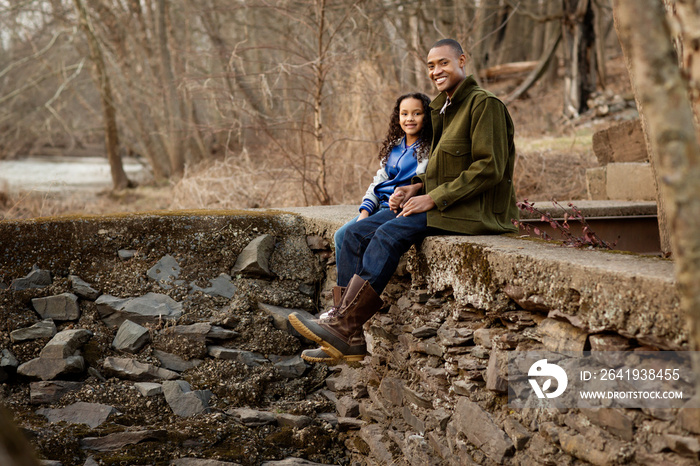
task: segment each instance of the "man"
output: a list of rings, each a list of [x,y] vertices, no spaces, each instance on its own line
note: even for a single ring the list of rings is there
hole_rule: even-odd
[[[403,253],[429,235],[459,234],[478,235],[518,231],[510,221],[518,216],[512,180],[515,156],[513,124],[505,105],[492,94],[477,86],[476,81],[465,73],[466,57],[459,43],[451,39],[439,40],[430,50],[427,59],[429,76],[440,93],[431,104],[431,117],[434,131],[430,158],[425,174],[414,177],[412,185],[397,187],[389,202],[391,209],[376,214],[347,228],[338,264],[338,285],[348,285],[335,290],[335,306],[318,319],[310,319],[296,313],[291,314],[289,319],[294,328],[306,337],[320,344],[321,348],[303,351],[302,358],[316,362],[329,362],[340,359],[357,362],[365,357],[366,349],[362,327],[382,306],[380,295],[394,272]]]

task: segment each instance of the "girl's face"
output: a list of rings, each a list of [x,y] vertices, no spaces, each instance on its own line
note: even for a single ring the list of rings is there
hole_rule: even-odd
[[[408,97],[402,100],[399,106],[399,122],[402,129],[406,135],[407,144],[412,144],[416,142],[423,127],[424,112],[422,102],[417,99]]]

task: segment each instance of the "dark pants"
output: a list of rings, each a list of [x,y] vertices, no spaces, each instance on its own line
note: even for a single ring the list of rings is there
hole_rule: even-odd
[[[446,234],[443,230],[427,227],[427,213],[414,214],[407,217],[397,217],[393,211],[387,209],[376,213],[365,219],[354,223],[346,229],[339,259],[337,263],[338,279],[336,283],[340,286],[346,286],[355,273],[368,282],[378,294],[381,294],[397,267],[401,256],[414,244],[421,242],[427,236],[433,234]]]

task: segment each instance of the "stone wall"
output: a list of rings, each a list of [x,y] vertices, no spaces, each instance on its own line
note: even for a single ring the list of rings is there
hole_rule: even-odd
[[[7,374],[2,398],[12,401],[24,427],[40,445],[53,428],[81,438],[79,449],[113,435],[140,435],[138,443],[168,445],[157,459],[197,451],[198,458],[235,459],[238,464],[261,464],[270,458],[303,457],[326,464],[411,465],[512,464],[699,464],[700,409],[512,409],[507,402],[507,354],[517,351],[688,350],[688,323],[680,314],[671,261],[629,254],[567,249],[551,244],[508,236],[482,237],[433,237],[410,251],[383,295],[387,307],[366,324],[369,355],[360,363],[330,367],[305,365],[289,355],[310,344],[293,335],[284,318],[293,308],[314,311],[314,302],[326,303],[334,280],[332,234],[356,210],[351,207],[316,208],[260,211],[56,219],[0,224],[0,288],[25,283],[25,291],[2,290],[4,311],[18,314],[3,323],[11,331],[44,333],[49,326],[39,311],[51,306],[35,299],[58,297],[62,302],[53,306],[57,323],[39,343],[22,343],[3,336],[3,363],[8,349],[16,349],[18,364],[60,353],[59,361],[85,356],[81,365],[67,377],[41,382],[44,392],[27,386],[31,375]],[[173,316],[138,322],[121,315],[126,304],[118,300],[137,293],[159,291],[183,305],[173,307]],[[119,416],[102,404],[90,407],[101,414],[100,425],[82,431],[37,421],[85,401],[113,400]],[[21,410],[21,396],[44,394],[36,415]],[[45,279],[40,270],[50,270],[54,282],[46,288],[29,288],[29,281]],[[88,459],[101,465],[120,461],[115,453],[96,453]],[[159,446],[135,451],[126,440],[119,454],[155,455]],[[79,318],[61,314],[74,305],[69,292],[78,294]],[[71,453],[77,460],[63,464],[88,464],[84,454]],[[151,417],[158,420],[147,429],[139,426]],[[132,334],[120,328],[133,320]],[[46,438],[65,449],[55,435]],[[260,438],[260,447],[249,444],[251,438]],[[309,464],[289,458],[285,464]],[[34,263],[39,268],[25,277]]]
[[[697,398],[682,409],[513,409],[508,406],[506,354],[512,351],[625,351],[688,350],[689,324],[680,311],[671,261],[626,253],[571,249],[558,245],[508,236],[476,237],[429,237],[419,248],[408,253],[407,271],[393,280],[383,297],[390,305],[388,312],[376,316],[365,326],[370,355],[356,367],[343,366],[327,383],[337,396],[339,410],[352,410],[367,423],[360,429],[359,438],[350,446],[359,457],[369,456],[368,464],[600,464],[699,464],[700,412]],[[309,229],[320,233],[332,231],[333,220],[321,221],[318,211],[306,221]]]

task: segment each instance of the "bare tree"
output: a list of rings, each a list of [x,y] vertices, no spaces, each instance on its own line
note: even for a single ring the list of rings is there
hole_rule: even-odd
[[[156,0],[156,30],[161,72],[161,79],[165,89],[164,107],[169,137],[167,141],[167,146],[170,162],[171,174],[178,176],[182,175],[184,164],[183,144],[181,138],[183,133],[182,124],[183,119],[176,87],[176,80],[172,64],[170,49],[167,36],[166,23],[167,12],[165,0]]]
[[[398,94],[410,91],[434,92],[424,70],[425,54],[434,41],[447,36],[461,40],[470,56],[472,74],[502,61],[542,59],[536,78],[542,75],[556,52],[556,41],[563,18],[561,3],[526,0],[413,2],[349,0],[205,0],[198,2],[151,0],[27,0],[6,14],[0,8],[0,22],[9,26],[4,45],[9,53],[0,55],[0,70],[12,63],[14,54],[24,62],[0,78],[0,98],[12,105],[0,108],[0,152],[6,141],[19,146],[19,134],[39,134],[29,141],[69,139],[71,146],[95,140],[99,130],[110,147],[122,148],[121,153],[140,155],[147,161],[157,181],[178,177],[187,166],[207,158],[228,157],[269,169],[269,176],[285,180],[274,188],[294,190],[294,203],[319,204],[355,201],[376,163],[377,144],[384,133],[391,104]],[[97,85],[91,84],[78,73],[81,63],[88,57],[93,61]],[[61,32],[44,54],[54,58],[60,49],[74,45],[70,59],[43,59],[43,51],[56,33]],[[22,131],[8,131],[7,121],[21,122]],[[36,18],[31,35],[26,32],[26,17]],[[46,95],[25,92],[39,87]],[[42,131],[36,130],[40,107]],[[78,24],[88,24],[74,33],[71,28]],[[27,89],[11,85],[17,82],[27,83]],[[21,72],[30,78],[16,79]]]
[[[358,26],[353,16],[364,0],[300,0],[266,3],[267,22],[274,22],[281,31],[263,42],[255,49],[248,49],[249,54],[261,49],[267,52],[267,68],[260,71],[265,88],[260,91],[269,94],[268,106],[282,109],[274,113],[267,110],[254,122],[273,144],[277,154],[285,159],[299,180],[299,186],[306,203],[330,204],[333,200],[330,180],[333,167],[329,163],[339,142],[348,137],[337,129],[338,117],[327,110],[342,100],[347,92],[348,78],[343,76],[343,71],[349,70],[348,61],[353,55],[352,42],[347,40]],[[272,80],[282,85],[280,92],[272,92],[266,88]]]
[[[563,112],[569,118],[577,117],[588,108],[588,97],[596,90],[596,59],[594,18],[593,9],[591,4],[592,0],[564,0],[563,40],[565,55],[564,105]]]
[[[115,108],[110,81],[99,42],[95,36],[82,0],[72,0],[79,18],[80,27],[85,35],[90,51],[90,56],[94,66],[94,78],[99,90],[103,113],[103,122],[105,129],[105,145],[111,172],[113,188],[119,190],[129,187],[131,184],[125,173],[119,151],[119,139]]]

